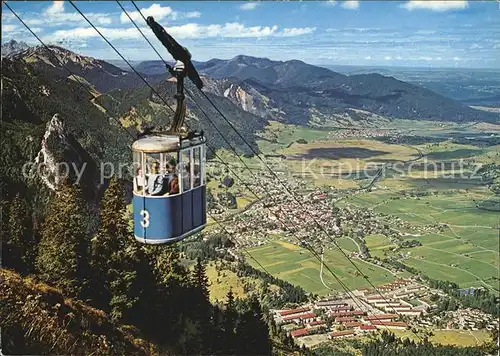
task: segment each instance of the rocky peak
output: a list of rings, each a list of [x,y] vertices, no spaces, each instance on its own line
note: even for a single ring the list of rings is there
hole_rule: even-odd
[[[41,142],[41,148],[36,157],[33,169],[36,169],[36,173],[45,185],[52,191],[57,191],[66,179],[71,183],[81,185],[88,202],[95,201],[98,192],[101,186],[97,166],[95,162],[69,131],[60,115],[56,113],[47,124],[45,132]]]
[[[67,139],[64,130],[64,125],[58,114],[55,114],[47,124],[46,130],[41,143],[41,149],[35,159],[36,167],[41,167],[38,171],[42,180],[48,188],[54,191],[56,190],[62,182],[63,178],[58,170],[58,163],[55,155],[50,149],[56,141],[65,145],[67,145]]]
[[[21,52],[26,50],[26,49],[30,48],[26,43],[21,41],[17,43],[17,41],[13,39],[1,45],[1,56],[3,57],[7,57]]]

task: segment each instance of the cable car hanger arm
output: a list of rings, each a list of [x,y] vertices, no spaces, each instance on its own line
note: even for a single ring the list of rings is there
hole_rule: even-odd
[[[149,26],[158,39],[172,56],[175,60],[180,61],[184,63],[185,69],[186,74],[190,79],[196,86],[197,88],[201,90],[203,86],[203,83],[191,61],[191,56],[190,52],[186,48],[182,46],[170,35],[166,31],[160,24],[156,22],[152,16],[148,16],[146,21]]]
[[[184,90],[184,79],[186,74],[194,84],[201,90],[203,83],[191,61],[191,55],[187,49],[179,44],[172,36],[168,34],[164,28],[154,20],[153,16],[149,16],[146,20],[147,23],[159,40],[176,61],[174,68],[167,64],[166,63],[167,69],[177,80],[177,90],[175,96],[177,101],[177,105],[169,132],[172,134],[177,134],[182,135],[181,130],[182,129],[186,113],[186,108]]]

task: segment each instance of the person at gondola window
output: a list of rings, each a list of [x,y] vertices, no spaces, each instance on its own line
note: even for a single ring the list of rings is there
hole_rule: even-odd
[[[179,192],[179,184],[178,177],[175,171],[176,169],[176,163],[175,159],[173,159],[168,163],[167,167],[168,175],[168,193],[171,194],[178,194]]]
[[[155,196],[156,195],[160,195],[164,194],[165,182],[168,178],[160,173],[159,170],[159,164],[158,162],[154,162],[152,166],[152,172],[149,176],[147,180],[148,182],[148,194]]]
[[[136,176],[134,179],[134,190],[138,192],[141,192],[144,188],[146,184],[144,175],[143,174],[142,169],[143,168],[139,167],[136,172]]]

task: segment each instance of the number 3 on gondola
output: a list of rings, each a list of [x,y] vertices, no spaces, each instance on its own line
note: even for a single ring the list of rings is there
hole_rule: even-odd
[[[143,220],[141,221],[141,225],[143,228],[147,228],[149,225],[149,212],[147,210],[143,210],[139,213],[143,216]]]

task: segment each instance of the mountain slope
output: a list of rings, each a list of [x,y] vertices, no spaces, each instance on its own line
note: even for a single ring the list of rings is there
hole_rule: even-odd
[[[99,107],[92,102],[92,96],[74,80],[69,78],[50,74],[31,64],[20,60],[3,58],[3,85],[1,135],[0,179],[4,199],[12,199],[19,191],[32,205],[35,220],[41,223],[46,205],[53,193],[54,187],[65,177],[68,169],[72,182],[80,174],[79,183],[83,189],[90,208],[96,208],[103,181],[99,168],[102,162],[129,162],[130,154],[127,146],[130,142],[130,137]]]
[[[100,97],[98,101],[110,109],[115,116],[119,118],[127,125],[133,125],[138,128],[143,124],[168,127],[173,117],[173,112],[167,107],[162,99],[166,100],[168,105],[175,111],[176,104],[173,98],[176,88],[175,82],[166,81],[154,86],[161,98],[154,94],[150,88],[145,87],[137,89],[118,89],[111,91]],[[187,109],[186,123],[190,129],[203,130],[207,137],[209,145],[215,149],[223,147],[230,149],[219,132],[223,135],[240,154],[251,154],[251,150],[241,139],[221,116],[191,84],[187,84],[196,101],[208,115],[209,121],[189,96],[186,97]],[[209,93],[207,94],[218,108],[251,146],[258,153],[258,148],[255,142],[257,138],[256,133],[264,128],[268,122],[260,117],[244,110],[227,98]],[[210,149],[207,155],[212,156]]]
[[[103,311],[92,308],[77,300],[65,299],[61,292],[45,284],[37,283],[30,279],[24,279],[17,274],[5,269],[0,269],[0,324],[2,331],[2,350],[8,354],[40,354],[40,350],[46,354],[89,354],[110,355],[123,354],[144,355],[159,354],[156,346],[139,338],[136,328],[117,325],[112,323]]]
[[[77,54],[73,52],[58,46],[51,45],[49,50],[42,46],[32,47],[25,51],[13,55],[13,60],[20,60],[32,64],[36,67],[52,75],[67,77],[69,74],[54,57],[54,54],[73,73],[78,76],[83,77],[99,91],[104,92],[117,88],[137,88],[145,85],[144,81],[139,78],[135,73],[121,69],[105,61]],[[158,83],[167,76],[164,75],[141,75],[151,84]]]
[[[174,115],[148,87],[116,89],[107,94],[100,93],[90,82],[93,78],[69,77],[61,67],[51,62],[39,63],[47,57],[34,57],[40,60],[33,63],[25,55],[3,59],[3,76],[2,120],[0,127],[3,139],[0,143],[3,155],[0,159],[0,180],[3,185],[5,198],[12,198],[19,190],[47,201],[57,181],[57,170],[66,165],[73,171],[75,166],[80,171],[85,163],[85,169],[79,182],[83,185],[89,202],[96,202],[106,172],[100,172],[98,167],[104,163],[126,163],[131,161],[130,144],[139,131],[140,124],[147,123],[166,126]],[[255,133],[266,125],[267,121],[243,110],[226,98],[208,94],[256,151]],[[186,121],[194,128],[206,131],[210,146],[215,149],[227,146],[219,134],[192,101],[188,100],[188,115],[195,117]],[[218,128],[240,153],[251,153],[249,149],[205,99],[196,94],[198,100]],[[174,91],[176,83],[164,82],[156,87],[163,98],[167,99],[171,108],[175,109]],[[93,98],[82,86],[82,81],[87,88],[97,99]],[[39,210],[45,205],[38,202],[34,210]],[[86,59],[92,64],[94,59]],[[46,168],[40,169],[48,161]]]
[[[349,109],[357,109],[388,117],[421,120],[454,121],[458,122],[469,121],[486,121],[493,122],[498,120],[498,115],[481,112],[458,102],[435,93],[423,87],[378,74],[343,75],[322,67],[318,67],[295,60],[284,62],[239,55],[230,60],[213,60],[203,63],[198,63],[197,67],[200,72],[210,77],[221,80],[215,93],[229,93],[233,90],[251,93],[254,98],[261,96],[272,102],[271,106],[267,103],[252,103],[257,108],[252,112],[260,115],[261,111],[258,107],[266,107],[277,112],[284,111],[282,119],[288,122],[306,125],[312,120],[311,109],[324,118],[330,118]],[[235,100],[236,95],[228,95],[232,100],[243,107],[241,98]],[[142,63],[143,68],[148,63]]]

